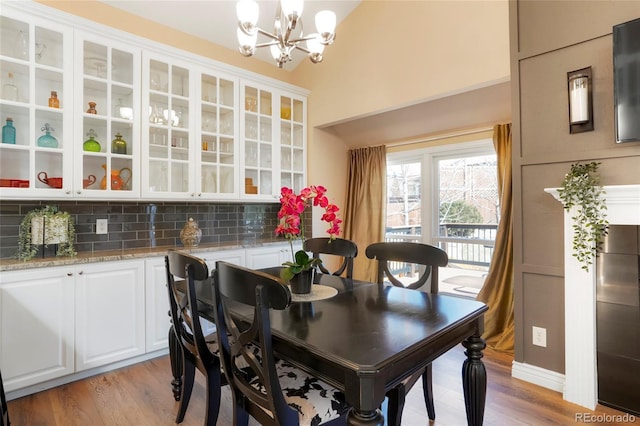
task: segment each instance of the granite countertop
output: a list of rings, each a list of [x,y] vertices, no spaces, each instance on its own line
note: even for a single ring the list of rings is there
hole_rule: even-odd
[[[22,270],[47,267],[73,265],[99,262],[125,260],[162,256],[170,249],[184,250],[190,253],[198,253],[222,250],[228,250],[258,247],[266,247],[274,245],[281,245],[286,242],[277,242],[270,241],[266,242],[257,242],[253,244],[231,244],[227,243],[207,244],[200,245],[194,248],[186,248],[182,246],[166,246],[147,248],[128,249],[108,251],[87,252],[79,253],[74,257],[56,257],[34,258],[28,261],[24,261],[16,259],[0,259],[0,272]]]

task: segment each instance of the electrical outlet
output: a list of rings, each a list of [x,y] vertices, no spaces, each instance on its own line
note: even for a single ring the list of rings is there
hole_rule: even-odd
[[[97,219],[96,222],[96,234],[107,234],[108,232],[108,220],[106,219]]]
[[[533,345],[544,347],[547,347],[546,338],[546,328],[544,328],[533,326],[532,329],[533,341]]]

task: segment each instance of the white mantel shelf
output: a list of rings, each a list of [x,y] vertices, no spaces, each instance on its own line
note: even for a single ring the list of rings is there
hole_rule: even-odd
[[[573,222],[574,211],[565,211],[564,217],[565,313],[565,378],[563,398],[568,401],[593,410],[598,402],[597,391],[596,298],[596,276],[595,265],[587,271],[582,269],[581,265],[572,254]],[[640,225],[640,184],[626,185],[604,186],[608,220],[610,225]],[[558,188],[546,188],[545,192],[552,194],[560,203]]]

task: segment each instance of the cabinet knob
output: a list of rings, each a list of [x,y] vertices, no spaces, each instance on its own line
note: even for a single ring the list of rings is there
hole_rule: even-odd
[[[69,277],[73,276],[73,273],[67,273],[66,275]]]
[[[68,195],[72,193],[71,192],[70,190],[66,190],[65,193],[66,194]]]
[[[81,191],[79,190],[76,192],[79,196],[81,193]]]
[[[79,271],[78,275],[79,273],[79,275],[83,275],[83,271]]]
[[[198,193],[198,197],[201,197],[202,195],[202,193]]]

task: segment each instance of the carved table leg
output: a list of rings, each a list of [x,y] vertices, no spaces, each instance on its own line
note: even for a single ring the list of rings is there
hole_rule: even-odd
[[[482,350],[487,346],[483,339],[479,336],[471,336],[462,343],[466,349],[465,354],[468,358],[463,362],[462,377],[465,404],[467,419],[467,424],[471,426],[481,426],[483,423],[486,393],[486,369],[481,359],[483,356]]]
[[[352,408],[349,412],[347,418],[347,424],[350,426],[384,426],[384,420],[380,410],[376,410],[371,412],[359,412]]]
[[[175,400],[179,402],[181,395],[183,368],[182,357],[182,347],[175,333],[173,325],[169,329],[168,339],[169,341],[169,350],[172,374],[174,378],[171,382],[173,395]]]

